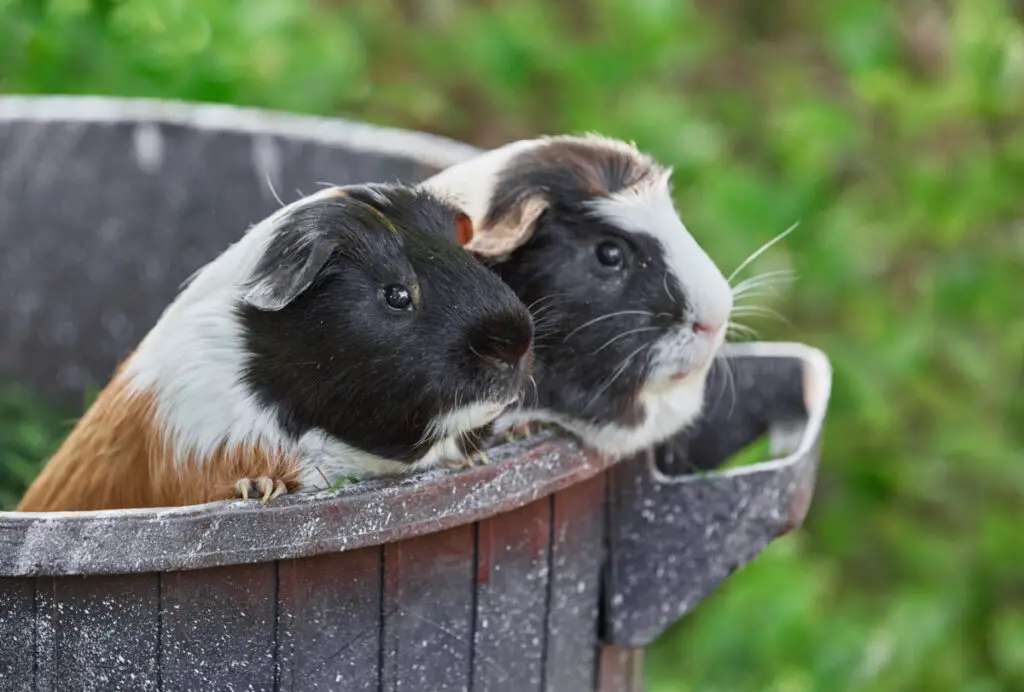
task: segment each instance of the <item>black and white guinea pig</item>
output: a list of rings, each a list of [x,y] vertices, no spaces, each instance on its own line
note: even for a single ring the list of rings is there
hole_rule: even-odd
[[[507,429],[538,421],[555,423],[576,435],[593,448],[613,457],[627,456],[673,436],[695,420],[702,410],[707,373],[725,338],[734,299],[728,281],[680,220],[670,193],[671,171],[626,142],[590,135],[582,137],[556,136],[514,142],[455,165],[422,182],[423,187],[446,196],[470,215],[477,232],[465,246],[487,262],[533,311],[537,329],[534,372],[538,393],[537,403],[507,411],[499,419],[495,429]]]
[[[461,211],[424,190],[387,184],[328,189],[290,204],[258,224],[192,278],[110,382],[30,488],[18,509],[25,511],[79,510],[192,504],[254,493],[266,500],[283,492],[321,487],[347,474],[359,477],[399,473],[438,464],[457,465],[470,456],[489,423],[523,394],[532,362],[532,316],[506,284],[445,235],[472,235],[469,219]]]

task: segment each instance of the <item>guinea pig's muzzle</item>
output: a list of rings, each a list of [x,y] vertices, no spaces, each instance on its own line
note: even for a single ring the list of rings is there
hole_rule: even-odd
[[[522,399],[529,391],[528,386],[532,372],[534,358],[532,321],[506,320],[500,323],[492,320],[485,329],[479,330],[469,344],[469,349],[477,359],[480,366],[478,370],[482,376],[478,381],[485,387],[484,399],[508,405]]]

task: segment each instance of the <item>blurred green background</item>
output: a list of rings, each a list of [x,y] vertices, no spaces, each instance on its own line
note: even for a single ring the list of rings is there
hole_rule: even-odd
[[[824,349],[834,361],[835,381],[818,492],[804,529],[780,541],[732,579],[649,651],[647,675],[651,691],[1024,690],[1024,1],[730,0],[391,1],[0,0],[0,91],[172,97],[329,114],[445,134],[484,147],[542,133],[593,131],[632,140],[675,168],[676,197],[682,218],[727,273],[761,244],[798,220],[799,228],[757,262],[756,272],[790,266],[797,276],[770,304],[790,322],[744,320],[766,339],[801,340]],[[10,507],[70,422],[8,386],[0,401],[0,502]]]

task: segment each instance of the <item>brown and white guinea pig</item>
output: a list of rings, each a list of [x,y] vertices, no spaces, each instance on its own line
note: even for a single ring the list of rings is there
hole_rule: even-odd
[[[196,273],[119,370],[25,494],[19,511],[77,510],[186,505],[255,494],[266,500],[284,492],[322,487],[346,474],[362,477],[399,473],[432,465],[465,462],[488,424],[524,391],[532,359],[533,323],[529,312],[505,283],[456,243],[446,239],[447,230],[467,237],[472,231],[466,214],[424,190],[377,184],[328,189],[292,203],[250,229],[241,239]]]
[[[448,196],[471,216],[476,232],[465,246],[486,261],[536,314],[535,372],[538,400],[501,415],[494,429],[513,429],[529,422],[552,422],[570,431],[591,447],[613,457],[627,456],[673,436],[700,415],[708,371],[724,341],[734,299],[728,281],[680,220],[670,193],[670,171],[629,144],[595,135],[557,136],[514,142],[450,167],[422,183],[423,187]]]

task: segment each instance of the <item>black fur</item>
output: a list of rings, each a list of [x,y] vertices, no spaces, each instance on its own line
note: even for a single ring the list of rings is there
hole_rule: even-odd
[[[385,458],[412,463],[421,457],[436,440],[425,438],[430,421],[462,405],[485,401],[503,401],[522,393],[530,365],[533,327],[529,313],[507,286],[456,244],[442,237],[455,227],[457,210],[425,192],[394,186],[375,185],[346,188],[347,196],[318,201],[293,213],[279,229],[253,279],[256,284],[291,267],[304,267],[303,257],[325,242],[332,246],[331,254],[309,287],[276,312],[243,302],[237,308],[250,358],[244,380],[264,403],[277,408],[283,428],[297,438],[310,429],[321,429],[349,445]],[[397,311],[383,300],[383,288],[395,283],[407,286],[413,295],[413,310]],[[471,436],[459,441],[465,447],[473,443]]]
[[[537,385],[538,407],[597,424],[639,425],[646,415],[636,397],[650,370],[650,346],[660,337],[686,321],[688,305],[677,279],[667,271],[662,245],[652,236],[626,232],[596,216],[586,203],[660,174],[661,169],[647,157],[575,144],[557,143],[523,155],[512,163],[496,186],[488,218],[493,223],[532,195],[541,194],[548,203],[528,241],[493,268],[535,314],[537,332],[534,373]],[[598,262],[598,244],[610,240],[620,245],[625,259],[621,268],[609,268]],[[647,312],[599,319],[616,311]]]

